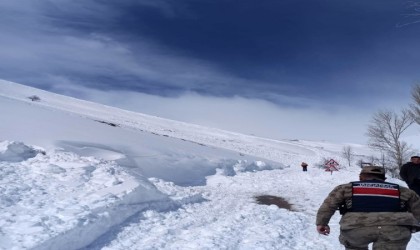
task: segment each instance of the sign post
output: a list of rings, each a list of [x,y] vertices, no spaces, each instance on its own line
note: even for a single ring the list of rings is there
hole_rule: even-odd
[[[338,169],[339,163],[333,159],[328,160],[324,165],[325,167],[325,171],[330,171],[332,176],[333,171],[338,171]]]

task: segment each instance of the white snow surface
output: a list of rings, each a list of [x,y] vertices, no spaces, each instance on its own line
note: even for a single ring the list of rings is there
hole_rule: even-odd
[[[45,250],[86,249],[122,250],[131,249],[266,249],[329,250],[344,249],[338,241],[340,215],[335,214],[330,224],[332,232],[330,236],[319,235],[315,229],[315,215],[319,206],[334,186],[357,179],[359,170],[356,162],[361,159],[368,160],[374,153],[364,145],[294,140],[272,140],[145,115],[51,93],[15,83],[0,80],[0,245],[0,249],[10,250],[25,249]],[[282,197],[292,204],[292,210],[258,204],[254,198],[260,195],[269,195]],[[327,159],[334,159],[340,163],[339,170],[332,173],[325,171],[321,164]],[[355,153],[354,161],[349,164],[341,155],[344,146],[351,146]],[[420,249],[420,234],[414,234],[407,249]],[[303,160],[309,164],[308,172],[302,172],[300,165]],[[31,101],[28,96],[38,95],[40,101]],[[388,177],[388,181],[404,185],[401,181]]]

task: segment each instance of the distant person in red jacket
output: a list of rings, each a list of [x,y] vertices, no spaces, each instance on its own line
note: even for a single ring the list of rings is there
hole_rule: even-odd
[[[304,162],[302,162],[301,165],[303,171],[306,172],[307,170],[308,164]]]

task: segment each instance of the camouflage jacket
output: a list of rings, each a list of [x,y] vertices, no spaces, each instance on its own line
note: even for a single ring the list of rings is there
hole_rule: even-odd
[[[420,197],[413,191],[407,188],[400,186],[400,199],[405,202],[408,210],[408,212],[348,212],[341,217],[340,224],[342,230],[368,226],[389,225],[402,225],[419,227],[420,217]],[[340,185],[332,190],[319,209],[317,213],[316,221],[316,225],[327,225],[340,204],[346,201],[351,200],[352,196],[352,183]]]

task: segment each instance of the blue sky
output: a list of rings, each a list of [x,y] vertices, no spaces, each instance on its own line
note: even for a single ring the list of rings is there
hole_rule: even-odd
[[[419,82],[420,25],[414,3],[394,0],[353,1],[319,0],[176,0],[123,0],[119,1],[79,0],[22,1],[4,0],[0,2],[0,78],[59,93],[170,118],[247,133],[278,138],[324,139],[336,141],[351,140],[362,142],[366,124],[373,112],[380,108],[399,108],[409,104],[411,86]],[[312,124],[297,126],[306,123],[309,117]]]

